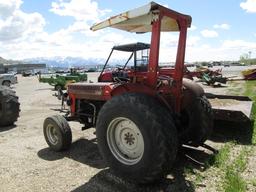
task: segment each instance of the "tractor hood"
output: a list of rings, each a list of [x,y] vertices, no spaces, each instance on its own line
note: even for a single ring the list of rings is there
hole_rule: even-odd
[[[159,18],[159,14],[162,12],[168,13],[169,17],[164,16],[162,20],[161,27],[161,31],[179,31],[180,29],[179,30],[178,20],[186,20],[187,26],[188,27],[190,27],[192,19],[189,15],[185,15],[172,10],[165,7],[154,2],[153,2],[141,7],[128,11],[112,17],[106,20],[99,23],[95,24],[90,29],[94,31],[108,27],[111,27],[119,29],[126,31],[140,33],[151,32],[152,28],[151,24],[153,20],[157,20]]]

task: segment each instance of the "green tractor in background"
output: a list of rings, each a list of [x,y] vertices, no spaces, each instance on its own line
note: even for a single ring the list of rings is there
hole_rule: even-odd
[[[71,70],[70,74],[59,74],[48,76],[42,76],[39,72],[39,82],[46,83],[47,83],[52,86],[54,86],[54,89],[58,91],[58,90],[62,90],[66,89],[67,85],[71,83],[86,81],[87,81],[87,74],[83,73],[80,73],[75,70],[76,69],[71,69]]]

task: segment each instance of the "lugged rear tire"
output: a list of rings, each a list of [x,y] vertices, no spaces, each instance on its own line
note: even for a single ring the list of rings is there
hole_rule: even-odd
[[[113,171],[120,176],[138,183],[145,183],[160,179],[166,175],[176,158],[177,148],[178,145],[176,128],[173,123],[172,118],[164,107],[155,98],[142,94],[128,93],[119,96],[115,96],[105,104],[103,106],[99,113],[96,125],[96,133],[98,141],[98,147],[103,157]]]
[[[207,96],[202,96],[195,98],[195,100],[191,102],[191,103],[182,113],[181,127],[182,125],[184,130],[179,136],[181,144],[191,144],[195,146],[197,146],[203,144],[210,136],[213,130],[213,124],[214,120],[212,108],[210,103],[206,97]]]
[[[0,86],[0,126],[9,126],[14,124],[14,122],[16,122],[19,116],[20,108],[20,103],[18,102],[18,98],[15,93],[15,91],[14,91],[9,88],[5,86]]]

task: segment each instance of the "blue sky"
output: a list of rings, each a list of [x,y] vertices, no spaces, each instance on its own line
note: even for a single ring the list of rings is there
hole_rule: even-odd
[[[149,42],[149,35],[136,35],[112,29],[106,29],[96,32],[90,32],[89,27],[94,23],[125,11],[147,4],[149,1],[142,0],[138,1],[133,0],[125,1],[85,0],[7,0],[0,0],[0,56],[9,59],[20,59],[36,57],[53,57],[57,56],[64,57],[68,56],[90,58],[105,58],[113,45],[138,41],[144,41]],[[219,0],[199,0],[195,1],[187,0],[162,0],[156,2],[182,13],[188,14],[192,16],[192,27],[189,31],[188,36],[186,59],[187,61],[218,60],[238,60],[241,54],[251,53],[251,57],[256,57],[256,28],[255,24],[256,18],[256,0],[231,0],[227,1]],[[176,50],[167,44],[176,41],[177,34],[168,33],[163,35],[161,47],[162,54],[160,60],[165,61],[174,60]]]

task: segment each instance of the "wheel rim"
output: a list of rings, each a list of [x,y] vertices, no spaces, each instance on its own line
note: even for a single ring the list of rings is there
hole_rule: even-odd
[[[135,164],[140,161],[143,155],[144,151],[144,141],[143,136],[140,131],[136,124],[134,122],[127,118],[121,117],[119,117],[112,120],[107,129],[107,141],[109,148],[114,156],[115,156],[117,160],[124,164],[128,165],[132,165]]]
[[[58,143],[59,139],[58,135],[57,128],[51,124],[50,124],[46,127],[46,131],[47,137],[51,144],[52,143],[54,145],[56,145]]]
[[[5,86],[9,86],[8,87],[10,86],[10,82],[6,81],[2,84]]]

